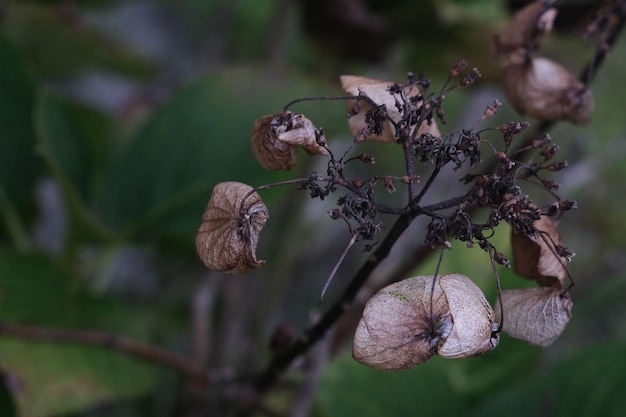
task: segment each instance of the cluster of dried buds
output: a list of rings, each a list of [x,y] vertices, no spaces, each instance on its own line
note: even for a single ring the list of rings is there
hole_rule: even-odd
[[[536,57],[531,54],[539,47],[541,38],[552,30],[553,22],[557,13],[555,6],[556,0],[539,0],[529,4],[517,13],[512,24],[502,33],[494,37],[492,48],[496,54],[508,54],[503,63],[503,81],[507,97],[518,112],[545,121],[567,120],[579,124],[588,123],[593,107],[593,100],[591,92],[584,83],[580,81],[567,69],[558,63],[543,57]]]
[[[455,84],[449,85],[465,71],[466,65],[462,60],[451,69],[448,81],[439,94],[429,93],[429,81],[410,74],[403,84],[347,75],[341,77],[342,88],[347,92],[349,126],[355,141],[337,158],[328,146],[325,136],[306,116],[286,110],[257,119],[252,131],[252,150],[261,166],[269,170],[291,170],[296,162],[297,148],[302,147],[307,153],[328,158],[326,176],[313,173],[310,177],[281,183],[297,184],[310,192],[312,198],[323,198],[341,188],[347,192],[336,200],[338,207],[329,211],[331,219],[343,219],[349,224],[352,241],[375,239],[381,227],[377,217],[382,214],[417,217],[423,215],[431,217],[424,243],[433,247],[450,248],[449,239],[458,239],[470,246],[476,243],[489,254],[493,263],[509,264],[508,259],[489,242],[489,235],[502,220],[512,225],[515,272],[538,282],[541,288],[502,291],[494,311],[472,279],[460,274],[420,276],[392,284],[379,291],[367,304],[354,338],[353,354],[358,361],[376,369],[396,370],[409,368],[425,361],[433,355],[451,358],[462,358],[484,354],[497,346],[500,330],[536,345],[548,345],[561,333],[571,314],[571,301],[563,283],[567,275],[565,263],[572,255],[561,243],[553,218],[574,207],[573,203],[560,200],[544,213],[522,194],[517,182],[531,180],[554,194],[555,184],[541,177],[542,172],[559,170],[567,165],[551,161],[558,148],[545,136],[528,147],[541,153],[544,161],[524,163],[514,161],[507,151],[514,137],[526,128],[527,124],[514,122],[481,131],[474,128],[441,136],[436,120],[446,123],[441,103],[451,89],[472,85],[481,74],[474,68]],[[269,217],[268,210],[257,193],[260,189],[233,181],[216,185],[202,218],[196,241],[198,255],[209,269],[240,275],[264,264],[255,254],[259,235]],[[456,170],[466,166],[472,167],[481,161],[481,136],[485,131],[501,133],[505,149],[499,152],[490,144],[498,162],[491,172],[479,175],[468,174],[460,180],[470,187],[466,195],[428,206],[420,206],[421,198],[432,184],[430,179],[418,191],[413,163],[427,163],[435,168],[432,178],[448,163]],[[374,164],[374,156],[366,153],[354,154],[353,149],[367,139],[402,145],[406,159],[406,175],[360,179],[347,177],[350,163]],[[382,184],[389,193],[396,191],[395,182],[407,185],[409,198],[405,207],[387,207],[376,200],[376,187]],[[535,31],[531,35],[514,34],[498,39],[500,51],[518,52],[520,42],[530,48],[537,37]],[[489,221],[481,224],[473,222],[469,209],[491,207]],[[501,104],[496,101],[485,110],[481,120],[492,118]],[[544,26],[547,18],[535,17]]]

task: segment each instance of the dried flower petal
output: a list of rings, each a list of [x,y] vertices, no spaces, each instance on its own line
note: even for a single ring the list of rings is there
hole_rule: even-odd
[[[440,275],[434,287],[431,311],[431,294],[434,276],[419,276],[392,284],[382,289],[368,301],[356,331],[353,343],[353,356],[358,362],[379,370],[399,370],[413,367],[427,360],[434,354],[449,358],[459,358],[480,355],[494,348],[498,342],[497,336],[492,335],[495,328],[493,311],[479,288],[468,278],[460,274]]]
[[[440,282],[449,304],[449,308],[454,322],[450,334],[438,351],[438,355],[448,358],[463,358],[481,355],[495,348],[499,341],[498,336],[493,332],[498,329],[495,320],[495,314],[480,288],[466,276],[459,274],[443,275]]]
[[[396,123],[403,117],[396,105],[395,97],[390,94],[389,87],[395,83],[387,81],[382,81],[365,77],[350,75],[343,75],[339,77],[343,90],[352,95],[364,95],[368,97],[378,105],[385,105],[387,117]],[[358,103],[360,111],[348,119],[351,132],[354,136],[360,135],[367,125],[366,120],[366,113],[373,108],[372,104],[361,99]],[[368,133],[366,138],[384,142],[396,142],[393,125],[386,120],[383,125],[383,131],[379,134]],[[424,133],[429,133],[434,136],[441,136],[435,120],[431,120],[431,123],[423,122],[418,131],[417,137]],[[357,100],[348,100],[348,110],[351,111],[357,103]]]
[[[503,331],[512,337],[526,341],[532,344],[545,347],[554,342],[563,331],[570,318],[573,304],[569,292],[551,288],[531,288],[508,290],[502,291],[502,305],[504,313]],[[501,320],[500,315],[500,306],[498,301],[495,307],[497,320]]]
[[[534,222],[534,227],[538,232],[533,235],[522,233],[512,233],[512,246],[515,272],[522,277],[535,280],[542,286],[547,287],[561,288],[566,275],[566,270],[563,264],[568,260],[564,257],[559,258],[555,253],[555,249],[557,245],[562,245],[562,241],[555,222],[547,216],[540,216],[542,217]]]
[[[540,36],[548,33],[552,30],[553,22],[558,11],[553,7],[556,3],[556,0],[539,0],[529,4],[515,14],[513,21],[509,27],[501,34],[494,36],[492,45],[494,53],[509,53],[521,48],[528,51],[537,49]]]
[[[209,269],[230,274],[242,274],[263,265],[265,261],[256,259],[256,249],[259,235],[269,216],[267,209],[260,197],[249,185],[236,182],[224,182],[216,185],[206,208],[202,216],[201,223],[196,238],[196,247],[199,257]]]
[[[504,86],[507,96],[514,107],[521,115],[528,115],[546,121],[567,120],[579,124],[587,123],[590,119],[593,108],[593,99],[592,94],[585,84],[580,81],[564,67],[546,58],[531,58],[527,56],[514,54],[504,67]]]
[[[297,146],[302,146],[310,155],[328,155],[328,151],[322,146],[318,144],[318,131],[310,120],[304,116],[287,111],[280,113],[264,116],[256,120],[252,130],[252,150],[257,160],[263,168],[270,170],[291,170],[296,162]]]

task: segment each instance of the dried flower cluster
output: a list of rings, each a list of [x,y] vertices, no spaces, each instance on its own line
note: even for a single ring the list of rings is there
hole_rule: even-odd
[[[593,100],[591,92],[584,83],[578,80],[568,69],[549,59],[541,57],[535,57],[531,54],[539,47],[541,38],[550,32],[556,15],[555,0],[540,0],[531,3],[517,13],[511,26],[501,34],[495,36],[493,40],[493,51],[499,54],[507,54],[507,58],[503,63],[503,81],[505,90],[511,103],[520,114],[546,121],[566,120],[580,124],[589,122],[593,106]]]
[[[313,198],[323,199],[337,192],[336,207],[328,211],[330,219],[346,222],[351,238],[347,250],[356,242],[365,242],[363,251],[371,251],[377,244],[392,246],[397,237],[380,241],[383,215],[396,216],[404,230],[418,215],[429,218],[423,244],[444,251],[452,248],[451,240],[461,241],[469,247],[477,245],[489,255],[497,279],[496,263],[509,266],[510,262],[489,240],[501,221],[511,225],[514,268],[520,276],[537,281],[541,288],[503,291],[494,311],[472,279],[460,274],[438,275],[422,276],[400,281],[383,288],[367,303],[354,338],[353,355],[360,362],[380,370],[397,370],[412,367],[435,355],[450,358],[462,358],[484,354],[497,346],[500,330],[534,344],[546,346],[561,333],[570,316],[572,304],[564,281],[568,275],[565,264],[573,255],[562,244],[556,225],[563,213],[575,207],[575,203],[560,199],[556,193],[558,185],[544,175],[566,168],[567,163],[553,160],[559,149],[547,134],[536,139],[524,150],[537,154],[525,162],[518,158],[522,153],[510,150],[517,136],[528,127],[527,123],[513,122],[479,130],[477,126],[497,113],[501,103],[495,99],[473,127],[442,135],[437,123],[446,124],[443,101],[450,91],[474,84],[481,75],[476,69],[466,70],[467,64],[463,60],[451,68],[447,82],[439,92],[431,92],[429,80],[409,73],[405,82],[400,84],[344,74],[340,80],[347,97],[349,126],[355,140],[342,153],[331,150],[323,133],[305,116],[288,111],[289,103],[281,112],[259,118],[252,129],[252,149],[260,165],[269,170],[290,170],[296,162],[297,146],[312,154],[327,158],[327,172],[274,185],[296,184]],[[255,253],[259,234],[268,218],[268,211],[256,191],[273,185],[254,188],[244,184],[229,182],[216,185],[203,216],[196,243],[199,256],[209,268],[233,274],[243,273],[263,265]],[[401,146],[405,157],[405,175],[373,176],[366,178],[351,176],[353,164],[374,164],[376,156],[356,150],[367,139],[381,142],[380,147]],[[516,30],[498,40],[499,49],[513,54],[534,47],[538,36],[549,31],[551,13],[533,9],[517,21],[533,20],[534,26]],[[463,170],[458,179],[467,186],[466,192],[426,206],[421,200],[447,165],[455,171]],[[556,200],[552,205],[539,206],[521,191],[524,183],[536,184]],[[381,188],[389,193],[404,189],[407,197],[404,206],[392,207],[381,203],[377,193]],[[485,150],[497,160],[489,171],[475,174],[470,171],[482,162]],[[422,183],[416,173],[416,164],[423,164],[431,170],[431,176]],[[486,220],[476,221],[472,214],[481,207],[489,212]]]

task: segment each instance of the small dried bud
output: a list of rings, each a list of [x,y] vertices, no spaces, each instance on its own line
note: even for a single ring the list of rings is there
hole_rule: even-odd
[[[387,118],[397,123],[404,116],[396,106],[396,98],[390,93],[389,89],[395,85],[400,88],[396,83],[351,75],[342,75],[340,78],[343,90],[352,95],[365,95],[379,106],[384,106]],[[374,107],[371,103],[361,100],[348,100],[348,109],[354,108],[356,102],[358,101],[361,111],[348,119],[351,132],[356,138],[368,128],[367,116]],[[378,132],[367,132],[365,138],[385,142],[396,142],[396,138],[392,124],[386,119],[382,125],[382,131]],[[441,136],[434,119],[431,123],[423,122],[417,134],[418,138],[422,133],[430,133],[435,136]],[[418,89],[414,89],[415,95]]]
[[[494,100],[494,102],[487,107],[481,118],[481,120],[483,120],[488,119],[492,117],[496,114],[498,109],[502,104],[499,100]]]
[[[593,107],[593,99],[591,91],[580,81],[564,67],[548,59],[524,57],[518,62],[509,62],[504,68],[504,76],[503,81],[506,94],[514,108],[522,115],[528,115],[544,121],[568,120],[577,124],[587,123],[590,119]]]
[[[539,137],[533,140],[531,146],[533,149],[537,149],[542,147],[551,142],[551,140],[552,140],[550,135],[546,133],[546,134],[542,135]]]
[[[560,148],[557,144],[553,144],[551,145],[546,147],[541,151],[541,155],[543,156],[545,161],[552,159],[556,154]]]
[[[389,193],[392,193],[396,191],[396,188],[394,182],[394,178],[390,176],[385,176],[384,179],[384,183],[386,188]]]
[[[351,181],[353,185],[357,188],[361,188],[363,185],[364,184],[362,180],[356,179],[354,179]]]
[[[344,217],[340,209],[336,208],[332,208],[334,209],[329,209],[327,212],[330,218],[334,220],[336,220]]]
[[[325,138],[309,119],[302,115],[287,111],[281,113],[264,116],[256,120],[252,130],[252,150],[257,160],[263,168],[270,170],[291,170],[296,162],[297,146],[302,146],[310,155],[329,155],[328,151],[324,148]]]
[[[569,292],[556,289],[542,287],[544,288],[532,288],[505,290],[501,292],[504,320],[500,316],[500,305],[498,300],[495,307],[496,319],[503,323],[502,330],[512,337],[523,340],[535,345],[546,347],[553,343],[563,331],[570,318],[573,304],[570,297]]]
[[[468,64],[465,60],[460,60],[459,62],[452,67],[450,71],[449,76],[451,79],[456,77],[466,68]]]
[[[481,76],[480,72],[477,68],[473,68],[470,73],[465,76],[460,84],[461,86],[465,87],[473,85]]]
[[[267,209],[260,197],[251,186],[236,182],[224,182],[217,184],[214,188],[207,206],[202,216],[201,223],[196,238],[196,247],[199,257],[209,269],[230,274],[242,274],[263,265],[265,261],[256,259],[256,249],[259,235],[269,216]]]
[[[363,153],[359,155],[358,156],[357,158],[361,161],[367,164],[375,164],[375,157],[372,155],[368,153]]]
[[[538,231],[532,235],[521,232],[519,233],[512,233],[512,244],[515,272],[522,277],[535,280],[542,286],[548,287],[561,288],[566,275],[566,271],[563,264],[566,259],[557,257],[554,250],[554,246],[562,244],[560,235],[556,226],[556,222],[546,216],[541,216],[538,220],[534,221],[534,228]]]
[[[554,162],[546,167],[549,171],[553,171],[554,172],[559,171],[563,169],[568,167],[568,162],[566,161],[561,161],[559,162]]]
[[[379,370],[400,370],[410,368],[426,361],[434,354],[449,358],[462,358],[480,355],[492,350],[498,344],[498,337],[492,333],[497,326],[494,322],[495,315],[480,289],[468,278],[459,274],[441,275],[437,280],[432,294],[434,276],[419,276],[392,284],[382,289],[369,300],[365,307],[354,337],[353,346],[353,355],[356,360],[363,364]]]

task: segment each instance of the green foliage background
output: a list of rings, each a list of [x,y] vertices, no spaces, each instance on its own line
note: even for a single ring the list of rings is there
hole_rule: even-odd
[[[193,296],[202,284],[213,281],[214,303],[210,313],[208,367],[232,369],[242,374],[262,368],[268,358],[267,339],[278,322],[289,321],[298,329],[304,326],[347,234],[325,216],[325,205],[283,188],[261,193],[272,215],[258,252],[269,262],[263,269],[243,278],[208,275],[194,253],[194,234],[213,185],[226,179],[259,185],[325,169],[301,153],[296,174],[264,172],[249,151],[250,130],[256,118],[277,111],[294,97],[340,94],[336,76],[351,73],[401,79],[407,71],[423,72],[440,86],[450,66],[462,57],[482,70],[483,78],[475,92],[454,93],[446,107],[450,131],[463,121],[473,121],[494,98],[506,101],[499,87],[498,62],[489,54],[489,36],[509,21],[502,4],[487,0],[440,2],[395,1],[381,13],[401,34],[384,64],[345,60],[320,40],[306,38],[297,5],[277,21],[284,3],[278,0],[240,0],[229,10],[222,1],[147,1],[148,6],[167,11],[184,46],[155,56],[122,37],[124,32],[103,24],[112,11],[124,9],[124,1],[11,1],[0,4],[0,263],[0,322],[104,331],[147,342],[191,358],[194,342],[190,320]],[[577,199],[580,208],[562,221],[562,233],[567,246],[577,254],[570,266],[577,285],[573,290],[574,315],[563,336],[552,346],[542,350],[504,336],[498,349],[482,357],[466,360],[434,359],[408,372],[380,373],[361,366],[349,357],[349,334],[323,367],[311,414],[322,417],[349,416],[461,415],[474,416],[626,416],[623,388],[626,384],[626,309],[623,303],[626,223],[622,219],[626,173],[621,79],[626,67],[625,45],[620,42],[594,80],[595,115],[588,127],[558,125],[551,133],[571,167],[558,176],[564,198]],[[176,416],[188,401],[183,380],[168,369],[134,359],[112,349],[25,340],[0,333],[0,416]],[[492,301],[495,297],[491,267],[483,251],[455,246],[442,267],[473,277]],[[338,148],[349,141],[343,103],[298,104]],[[574,33],[561,33],[548,42],[545,51],[579,70],[594,47]],[[78,94],[73,86],[94,73],[134,86],[127,100],[103,106],[98,89]],[[54,184],[62,201],[56,229],[42,228],[51,209],[41,190],[45,184]],[[342,269],[327,297],[335,297],[362,259],[357,253]],[[281,389],[266,400],[287,416],[296,392]],[[374,167],[382,172],[398,168],[397,154],[390,150]],[[503,287],[526,285],[510,271],[502,271]],[[520,118],[505,104],[497,118],[506,121]],[[498,235],[499,249],[508,251],[507,229]],[[221,55],[213,57],[207,38],[223,46]],[[213,30],[220,16],[226,16],[222,33]],[[433,273],[434,260],[414,272]],[[279,28],[283,37],[272,38],[270,29]]]

